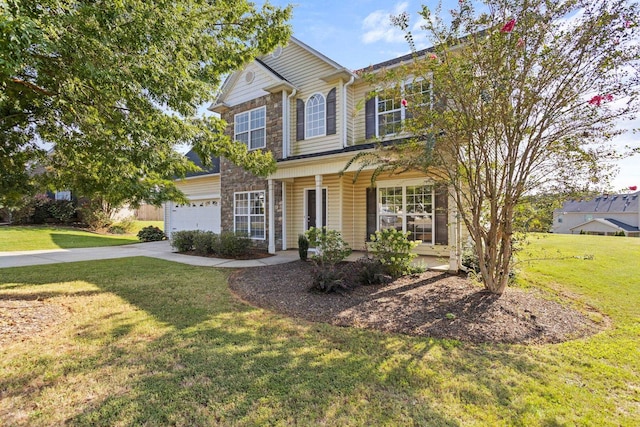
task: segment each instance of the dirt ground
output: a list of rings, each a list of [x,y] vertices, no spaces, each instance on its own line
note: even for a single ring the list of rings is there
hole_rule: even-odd
[[[584,313],[573,308],[570,300],[559,303],[522,289],[508,288],[500,297],[488,293],[465,277],[442,272],[430,271],[417,275],[404,277],[385,285],[359,286],[349,292],[341,294],[321,294],[308,291],[312,284],[312,264],[300,261],[261,268],[240,270],[231,277],[229,287],[239,298],[253,305],[305,320],[412,335],[454,339],[476,343],[523,343],[527,344],[556,343],[593,334],[607,327],[608,319],[598,313]],[[347,278],[355,281],[353,268],[347,263],[342,267]],[[596,323],[592,318],[601,319]]]

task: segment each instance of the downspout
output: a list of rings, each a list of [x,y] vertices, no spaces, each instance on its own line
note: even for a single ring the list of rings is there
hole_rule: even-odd
[[[353,74],[350,79],[347,83],[343,85],[343,121],[342,130],[343,148],[346,148],[348,143],[347,138],[347,104],[348,106],[347,99],[347,87],[354,83],[355,77]]]
[[[283,158],[288,158],[290,151],[290,139],[291,141],[290,135],[291,131],[290,126],[290,115],[291,117],[290,110],[291,105],[290,103],[291,99],[297,94],[297,90],[298,89],[294,88],[291,94],[287,96],[286,105],[286,110],[285,119],[282,120],[286,123],[285,135],[283,135]]]

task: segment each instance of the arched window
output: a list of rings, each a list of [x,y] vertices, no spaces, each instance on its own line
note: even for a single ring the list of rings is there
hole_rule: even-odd
[[[309,138],[317,136],[322,136],[326,134],[326,116],[325,99],[322,94],[317,93],[311,96],[306,102],[305,115],[305,138]]]

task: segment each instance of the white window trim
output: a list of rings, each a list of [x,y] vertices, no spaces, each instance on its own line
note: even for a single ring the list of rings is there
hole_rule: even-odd
[[[262,106],[249,110],[234,114],[234,141],[238,141],[237,136],[238,135],[237,128],[237,117],[241,115],[247,114],[249,117],[249,127],[247,131],[248,135],[247,147],[249,151],[266,148],[266,142],[267,138],[266,127],[267,116],[266,111],[266,106]],[[265,124],[263,127],[251,128],[251,123],[250,116],[251,118],[251,113],[260,110],[264,110]],[[251,132],[259,129],[264,129],[264,141],[263,145],[259,147],[255,147],[251,148]]]
[[[236,216],[246,216],[248,219],[248,230],[249,238],[253,240],[257,240],[262,241],[266,240],[267,236],[266,223],[266,195],[264,190],[256,190],[254,191],[248,191],[236,192],[234,193],[233,210],[233,219],[234,227],[233,225],[234,232],[237,232],[236,223]],[[251,203],[251,194],[255,193],[262,193],[265,204],[264,209],[265,213],[262,214],[263,223],[264,237],[260,238],[251,236],[251,221],[250,221],[252,214],[250,213]],[[248,205],[249,211],[246,215],[240,215],[236,214],[236,197],[240,194],[249,194],[249,200],[248,198],[249,206]],[[258,216],[257,214],[252,216]]]
[[[407,180],[391,180],[379,181],[376,187],[376,204],[378,207],[376,210],[376,230],[380,230],[380,225],[381,209],[379,209],[380,203],[380,189],[398,187],[402,187],[402,207],[403,213],[399,215],[402,219],[402,231],[407,232],[406,209],[406,187],[413,186],[427,186],[431,187],[432,212],[431,211],[432,226],[431,235],[432,237],[430,242],[422,241],[421,246],[435,246],[436,225],[435,216],[436,211],[435,196],[435,183],[429,180],[419,179],[409,179]]]
[[[321,92],[317,92],[310,95],[305,102],[304,116],[304,126],[305,140],[323,137],[326,136],[327,124],[326,102],[326,98]],[[311,136],[308,133],[310,128],[308,118],[309,108],[308,104],[312,97],[317,95],[322,98],[324,107],[323,108],[323,130],[322,134],[315,135]]]
[[[375,135],[379,138],[390,138],[404,133],[403,129],[398,133],[391,133],[380,135],[379,120],[380,115],[389,113],[389,111],[385,112],[380,112],[379,109],[380,96],[376,94],[375,101]],[[433,84],[431,78],[426,79],[421,77],[413,79],[409,79],[401,82],[400,93],[400,100],[405,99],[405,85],[422,81],[429,80],[430,88],[430,104],[433,108]],[[400,109],[401,116],[400,123],[402,124],[406,119],[406,114],[407,108],[401,104]],[[390,110],[395,112],[397,110]],[[423,103],[418,105],[424,105]]]

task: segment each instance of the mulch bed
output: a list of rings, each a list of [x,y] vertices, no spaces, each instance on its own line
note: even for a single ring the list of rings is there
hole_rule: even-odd
[[[319,294],[308,291],[312,284],[312,264],[300,261],[259,268],[239,270],[229,280],[230,289],[241,299],[253,305],[309,321],[330,323],[334,325],[365,328],[402,334],[453,339],[476,343],[518,343],[531,344],[556,343],[591,335],[607,327],[609,323],[607,318],[598,314],[602,321],[597,323],[568,304],[561,304],[520,289],[509,288],[499,297],[486,292],[465,277],[436,271],[429,271],[419,275],[404,277],[386,285],[359,286],[346,294]],[[356,273],[352,262],[341,265],[346,276],[353,280]]]
[[[248,260],[261,259],[268,258],[274,255],[260,250],[249,250],[247,253],[239,256],[229,257],[231,256],[225,256],[218,254],[201,254],[194,251],[188,251],[178,252],[179,254],[186,255],[205,257],[214,258],[228,259],[239,260]]]

